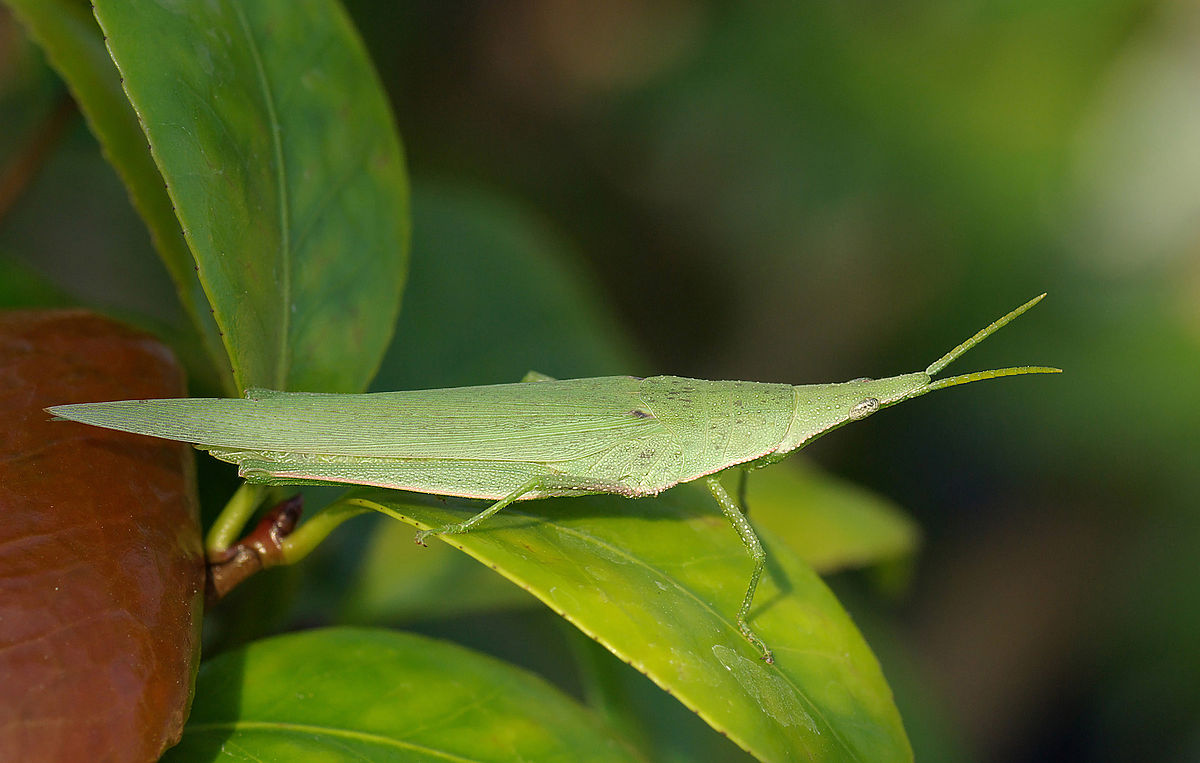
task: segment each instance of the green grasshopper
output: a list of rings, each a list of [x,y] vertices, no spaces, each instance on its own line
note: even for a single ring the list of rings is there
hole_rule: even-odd
[[[765,563],[765,552],[743,511],[717,478],[726,469],[751,470],[776,462],[828,432],[887,407],[950,386],[1009,375],[1060,372],[1054,368],[1028,366],[978,372],[934,381],[933,377],[954,360],[1041,300],[1043,294],[1002,317],[921,371],[877,380],[863,378],[843,383],[803,385],[701,380],[669,376],[642,378],[624,376],[528,382],[456,388],[364,394],[325,394],[248,389],[244,399],[166,399],[66,405],[46,409],[61,419],[190,443],[236,465],[248,482],[267,484],[348,483],[495,501],[490,507],[463,521],[417,533],[418,544],[433,536],[465,533],[516,500],[603,493],[635,497],[652,496],[680,483],[703,479],[753,559],[754,568],[736,620],[741,633],[771,662],[771,652],[746,622]]]

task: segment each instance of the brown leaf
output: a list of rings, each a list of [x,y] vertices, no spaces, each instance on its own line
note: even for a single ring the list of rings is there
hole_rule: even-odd
[[[184,395],[183,374],[170,352],[154,339],[99,316],[79,311],[0,313],[0,685],[0,761],[154,760],[179,738],[187,713],[198,656],[204,568],[190,453],[186,446],[54,420],[42,410],[49,405],[119,399]]]

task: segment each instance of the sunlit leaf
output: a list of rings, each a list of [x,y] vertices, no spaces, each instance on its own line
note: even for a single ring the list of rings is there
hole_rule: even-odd
[[[841,606],[811,569],[768,534],[764,539],[770,559],[750,624],[775,653],[775,665],[768,665],[741,635],[733,621],[752,567],[750,558],[705,491],[694,484],[677,487],[655,500],[635,502],[612,496],[546,500],[509,508],[489,520],[486,529],[444,539],[517,583],[651,679],[745,749],[764,760],[817,759],[907,760],[911,755],[899,716],[877,661]],[[394,491],[364,490],[351,493],[364,504],[419,526],[438,526],[470,516],[469,507]]]
[[[203,665],[197,680],[197,700],[182,741],[165,759],[172,761],[244,760],[495,761],[629,761],[635,754],[575,701],[528,673],[457,646],[409,634],[344,628],[312,631],[270,638],[219,656]]]

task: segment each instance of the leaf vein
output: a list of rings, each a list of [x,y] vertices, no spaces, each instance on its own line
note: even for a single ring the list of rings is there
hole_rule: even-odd
[[[260,48],[242,6],[237,3],[232,3],[247,43],[247,47],[254,62],[257,78],[268,120],[277,178],[280,246],[279,269],[279,291],[281,304],[279,337],[280,345],[276,360],[275,375],[273,386],[277,389],[286,389],[291,357],[290,348],[292,288],[290,226],[290,197],[287,184],[288,174],[284,159],[282,140],[282,131],[273,97],[273,86],[266,72]]]
[[[223,721],[188,724],[184,734],[222,733],[233,731],[248,731],[303,734],[304,735],[323,735],[342,740],[351,740],[403,750],[417,751],[446,760],[464,763],[473,763],[472,759],[462,757],[445,751],[379,734],[312,724],[304,724],[275,721]]]

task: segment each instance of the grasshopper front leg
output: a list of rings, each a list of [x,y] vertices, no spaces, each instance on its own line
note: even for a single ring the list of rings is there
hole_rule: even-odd
[[[768,663],[773,663],[773,655],[762,639],[757,636],[747,624],[746,619],[751,607],[759,581],[765,565],[766,554],[750,523],[737,504],[730,496],[714,474],[706,478],[706,482],[712,494],[733,526],[754,561],[754,566],[749,585],[736,619],[737,625],[743,636],[760,651],[764,660]]]

